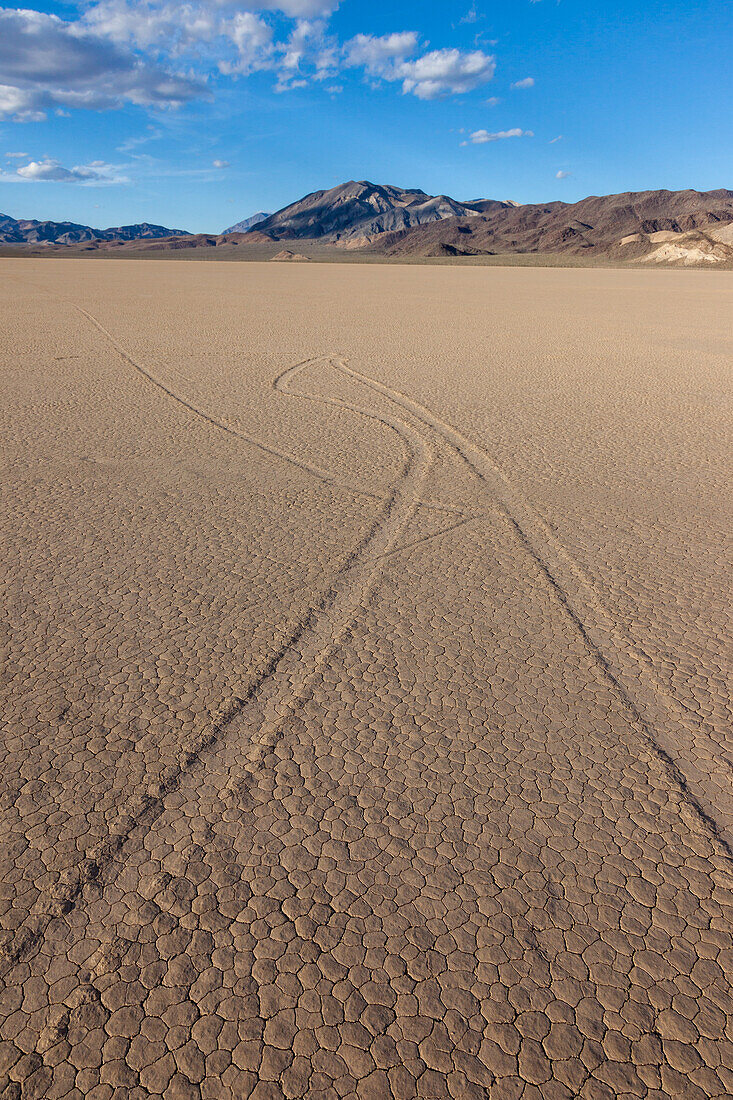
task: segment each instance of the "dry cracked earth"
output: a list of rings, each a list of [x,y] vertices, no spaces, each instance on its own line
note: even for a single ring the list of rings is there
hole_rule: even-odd
[[[733,743],[728,653],[730,407],[733,283],[726,273],[77,261],[0,262],[3,498],[3,706],[0,874],[0,1095],[6,1100],[273,1100],[303,1098],[493,1100],[729,1097],[733,1092]]]

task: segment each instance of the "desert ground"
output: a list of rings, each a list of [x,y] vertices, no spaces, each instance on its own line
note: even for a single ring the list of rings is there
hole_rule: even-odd
[[[3,259],[0,263],[3,500],[3,630],[0,1095],[7,1100],[272,1100],[301,1098],[502,1100],[729,1097],[733,1092],[733,727],[730,710],[730,513],[733,275],[693,271]]]

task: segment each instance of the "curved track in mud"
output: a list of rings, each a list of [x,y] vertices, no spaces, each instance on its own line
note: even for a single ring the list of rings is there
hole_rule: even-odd
[[[428,428],[454,451],[486,486],[494,501],[503,505],[507,519],[553,589],[565,613],[571,618],[596,658],[602,675],[608,678],[645,731],[648,743],[674,783],[684,791],[689,802],[733,858],[733,762],[725,759],[707,733],[704,723],[693,718],[697,746],[705,746],[708,760],[690,755],[689,736],[680,719],[690,720],[690,714],[666,688],[648,660],[642,660],[633,640],[608,612],[593,582],[557,539],[548,526],[488,454],[440,417],[409,397],[349,367],[345,360],[339,360],[339,370],[374,390]],[[711,762],[724,765],[721,776],[709,770]]]
[[[148,367],[148,347],[136,361],[88,310],[69,323],[71,302],[56,300],[59,352],[89,344],[87,365],[65,372],[33,360],[36,332],[29,337],[20,389],[42,407],[29,421],[42,445],[17,493],[29,552],[17,590],[26,682],[15,700],[3,800],[13,824],[1,886],[19,900],[2,911],[10,934],[0,1005],[0,1092],[16,1100],[226,1100],[339,1099],[443,1100],[718,1097],[731,1092],[730,863],[687,754],[694,717],[664,693],[633,644],[631,619],[614,623],[612,577],[588,574],[530,502],[529,487],[445,419],[336,356],[313,357],[261,381],[263,394],[231,374],[216,382],[236,338],[227,329],[216,354],[203,325],[200,368]],[[42,672],[44,712],[37,699],[33,597],[48,589],[53,602],[40,622],[64,658]],[[362,500],[356,433],[372,461],[390,440],[390,475]],[[306,341],[300,326],[278,362],[330,340],[319,320]],[[674,734],[668,711],[683,723],[673,760],[661,740]],[[242,394],[263,398],[263,415],[232,406]],[[435,360],[417,386],[438,384],[447,356]],[[62,648],[85,630],[89,615],[96,623],[87,647]],[[149,356],[174,359],[172,329]],[[299,459],[316,422],[327,434]],[[236,461],[256,447],[267,461]],[[124,308],[112,328],[124,340]],[[206,312],[198,284],[190,300]],[[32,510],[43,499],[50,520]],[[74,692],[78,664],[87,677]]]
[[[5,967],[16,962],[37,946],[51,920],[65,913],[81,899],[86,884],[103,882],[118,871],[130,848],[138,843],[164,810],[166,798],[175,793],[185,775],[201,763],[202,756],[215,750],[225,735],[246,740],[248,768],[254,768],[276,741],[284,725],[308,696],[311,685],[377,584],[386,557],[398,551],[418,507],[432,507],[422,500],[432,462],[432,446],[407,422],[335,397],[316,396],[290,388],[291,382],[302,377],[314,363],[333,365],[331,358],[305,360],[285,370],[273,381],[273,389],[289,397],[326,404],[373,420],[401,436],[407,455],[401,475],[369,531],[359,545],[352,550],[316,606],[312,607],[268,665],[256,675],[242,695],[222,701],[218,719],[193,741],[181,746],[181,760],[145,791],[134,796],[112,823],[107,838],[85,852],[84,858],[63,874],[50,892],[39,896],[24,926],[7,935],[1,949]],[[339,481],[333,474],[306,463],[237,430],[188,401],[132,359],[92,315],[77,306],[81,314],[107,337],[121,358],[147,382],[208,424],[326,481]],[[439,511],[454,512],[455,508],[436,506]]]
[[[642,729],[669,778],[729,853],[733,824],[733,794],[725,782],[719,792],[710,792],[710,778],[694,760],[680,752],[686,736],[676,728],[678,706],[650,669],[631,660],[627,638],[609,614],[591,581],[489,455],[446,421],[406,395],[350,367],[344,358],[329,355],[307,359],[285,369],[272,382],[273,389],[287,398],[330,406],[371,420],[401,437],[407,456],[399,480],[382,505],[382,512],[360,544],[352,550],[319,602],[297,626],[275,656],[238,697],[223,700],[216,721],[193,742],[183,745],[181,759],[147,790],[135,796],[112,825],[107,839],[86,852],[84,859],[64,874],[48,895],[40,896],[27,921],[2,948],[7,962],[17,961],[37,944],[49,922],[79,900],[87,883],[103,880],[117,870],[127,846],[149,829],[165,808],[165,799],[177,790],[185,774],[200,765],[202,756],[215,750],[224,737],[246,742],[246,767],[255,769],[308,696],[314,682],[376,585],[385,559],[434,536],[409,540],[409,525],[421,506],[461,517],[435,534],[444,534],[475,518],[452,505],[424,501],[432,459],[431,434],[465,463],[488,491],[492,505],[500,505],[511,528],[539,569],[596,659],[600,674],[608,679]],[[354,494],[377,497],[347,483],[326,468],[311,464],[237,429],[190,401],[134,360],[92,314],[78,305],[76,310],[108,340],[121,358],[145,381],[208,424],[325,482],[342,485]],[[310,393],[294,384],[306,379],[309,368],[325,365],[396,407],[404,416],[396,416],[337,397]]]

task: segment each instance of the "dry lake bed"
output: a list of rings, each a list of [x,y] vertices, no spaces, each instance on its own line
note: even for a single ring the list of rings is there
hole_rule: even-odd
[[[314,1098],[500,1100],[729,1097],[733,1092],[733,733],[729,676],[732,274],[712,272],[2,259],[1,267],[3,666],[0,864],[0,1095],[8,1100],[268,1100]]]

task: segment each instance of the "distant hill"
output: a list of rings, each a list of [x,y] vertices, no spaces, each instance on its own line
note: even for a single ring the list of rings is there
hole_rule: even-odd
[[[258,212],[228,228],[224,230],[222,235],[237,233],[244,233],[258,225],[272,215],[271,212]]]
[[[444,195],[432,196],[418,189],[404,189],[388,185],[375,185],[368,181],[349,181],[328,190],[314,192],[264,219],[256,225],[257,232],[273,240],[308,238],[344,243],[357,247],[368,243],[385,233],[410,229],[416,226],[456,217],[478,216],[483,213],[508,208],[510,204],[494,200],[479,200],[469,203],[460,202]]]
[[[733,191],[721,189],[708,192],[658,190],[587,198],[573,204],[555,202],[514,207],[506,204],[502,209],[482,212],[479,216],[464,217],[384,235],[375,246],[390,256],[465,256],[498,253],[556,253],[585,254],[614,252],[615,256],[636,259],[632,249],[619,248],[623,239],[640,233],[646,240],[659,233],[684,234],[694,231],[709,231],[733,222]],[[725,258],[725,248],[714,251],[720,261]],[[675,251],[668,248],[662,254],[672,257]]]
[[[69,244],[96,240],[109,241],[123,241],[165,238],[187,236],[186,231],[145,223],[110,228],[102,230],[75,223],[31,220],[16,220],[7,215],[0,214],[0,244],[36,244],[40,243]]]

